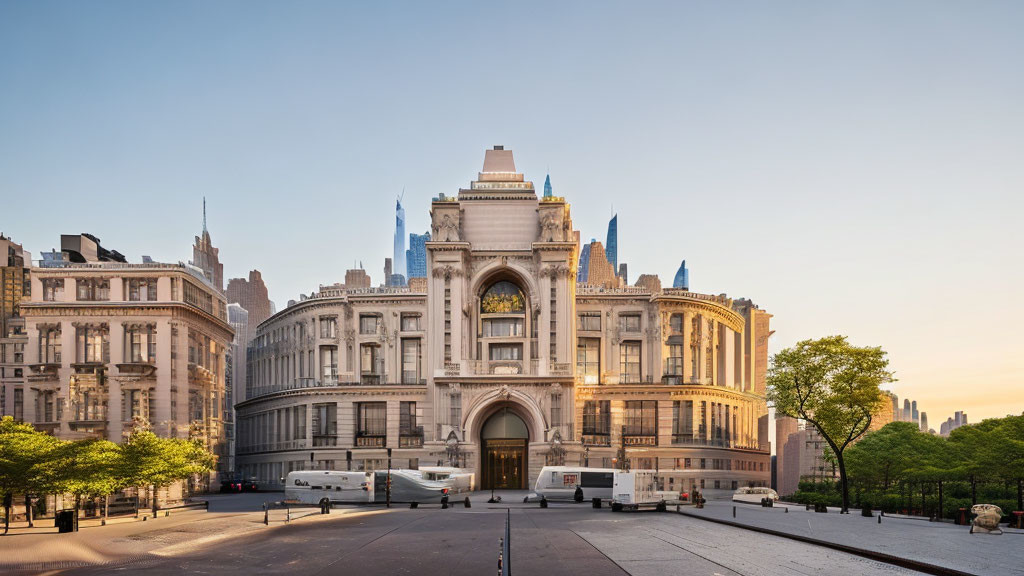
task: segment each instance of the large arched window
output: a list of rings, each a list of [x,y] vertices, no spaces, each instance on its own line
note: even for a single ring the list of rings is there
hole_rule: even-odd
[[[481,314],[525,314],[525,299],[519,287],[508,281],[500,281],[493,284],[486,290],[481,299]]]

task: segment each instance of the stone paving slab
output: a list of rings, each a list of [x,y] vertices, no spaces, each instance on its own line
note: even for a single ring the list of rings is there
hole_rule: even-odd
[[[709,503],[702,509],[683,507],[685,514],[721,519],[892,555],[982,576],[1014,574],[1024,575],[1024,533],[1007,533],[1001,535],[969,534],[967,526],[905,518],[883,517],[880,524],[877,516],[869,518],[860,515],[859,510],[843,515],[830,508],[828,513],[816,513],[801,506],[778,506],[774,508],[764,508],[754,505],[715,501]],[[736,506],[736,517],[731,516]]]

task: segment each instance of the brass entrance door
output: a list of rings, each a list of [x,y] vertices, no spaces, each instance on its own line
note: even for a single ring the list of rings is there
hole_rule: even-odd
[[[495,489],[526,489],[526,439],[488,439],[484,440],[482,489],[486,490]]]

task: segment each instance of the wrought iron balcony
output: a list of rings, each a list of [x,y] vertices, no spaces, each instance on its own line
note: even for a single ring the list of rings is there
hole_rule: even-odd
[[[368,435],[358,434],[355,439],[355,447],[378,448],[384,448],[386,445],[386,435]]]

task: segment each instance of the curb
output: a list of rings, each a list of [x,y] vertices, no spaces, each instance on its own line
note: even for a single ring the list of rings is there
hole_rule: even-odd
[[[748,525],[722,519],[710,517],[679,510],[676,514],[698,519],[789,539],[836,550],[893,565],[937,576],[979,576],[974,574],[879,552],[868,550],[771,529]]]

